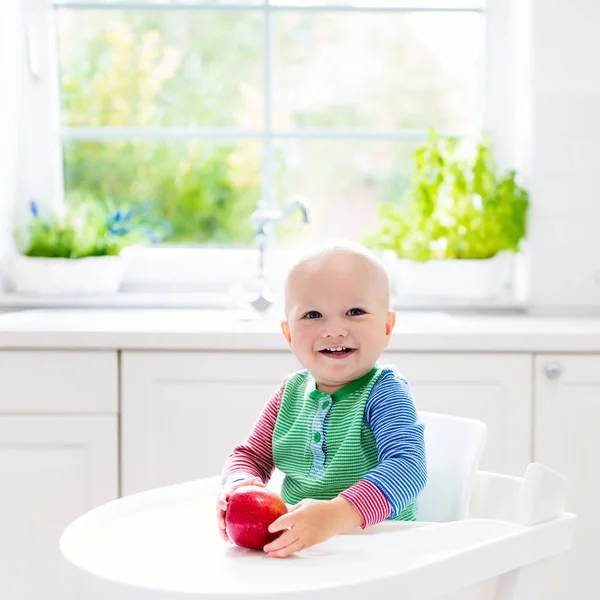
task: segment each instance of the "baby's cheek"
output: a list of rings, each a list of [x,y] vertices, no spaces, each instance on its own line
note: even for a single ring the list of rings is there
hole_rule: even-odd
[[[312,343],[312,337],[308,331],[301,329],[296,332],[296,336],[292,340],[295,345],[297,350],[302,352],[306,352],[311,349]]]
[[[312,347],[304,340],[299,336],[296,340],[292,340],[292,344],[291,349],[294,354],[297,358],[304,366],[312,360],[314,360],[312,353]]]

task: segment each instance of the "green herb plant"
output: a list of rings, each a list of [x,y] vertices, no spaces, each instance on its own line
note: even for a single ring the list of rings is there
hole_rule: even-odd
[[[422,262],[432,259],[488,259],[505,250],[518,252],[526,233],[526,220],[529,203],[528,192],[516,182],[517,174],[513,170],[501,175],[493,159],[490,141],[484,136],[477,141],[474,156],[465,158],[465,144],[455,137],[440,137],[432,130],[428,142],[415,152],[416,169],[408,190],[408,206],[403,210],[389,204],[381,205],[379,211],[382,227],[378,233],[368,238],[366,244],[378,250],[391,249],[401,258]]]
[[[137,214],[131,209],[124,208],[114,209],[107,203],[101,203],[86,199],[83,201],[66,205],[62,211],[46,215],[42,213],[35,202],[30,203],[30,219],[28,227],[15,231],[15,241],[20,253],[26,256],[37,257],[78,259],[86,257],[118,255],[123,248],[132,244],[158,241],[158,235],[154,229],[142,222]]]

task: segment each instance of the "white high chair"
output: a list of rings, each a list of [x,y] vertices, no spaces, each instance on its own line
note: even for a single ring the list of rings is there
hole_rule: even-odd
[[[420,495],[417,501],[419,521],[442,522],[454,521],[466,518],[468,514],[470,493],[474,478],[485,444],[487,432],[485,425],[480,421],[443,415],[434,413],[420,412],[419,416],[425,427],[425,439],[428,473],[427,485]]]
[[[132,495],[101,506],[77,519],[63,532],[60,542],[75,600],[240,600],[244,598],[278,600],[291,597],[297,600],[363,600],[367,596],[411,600],[539,600],[549,559],[569,549],[576,517],[564,512],[567,479],[541,465],[530,464],[523,478],[476,471],[485,440],[485,425],[475,421],[421,412],[426,428],[428,483],[418,502],[420,521],[413,523],[387,522],[364,530],[338,536],[285,560],[270,559],[266,555],[225,544],[216,533],[215,500],[219,485],[219,476]],[[268,486],[277,487],[277,477]]]

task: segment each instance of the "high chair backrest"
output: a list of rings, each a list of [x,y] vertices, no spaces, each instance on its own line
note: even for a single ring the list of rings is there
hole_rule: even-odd
[[[419,411],[419,416],[425,427],[425,438],[428,478],[425,488],[417,500],[418,521],[443,522],[464,519],[468,514],[468,506],[471,489],[487,435],[486,425],[476,420]]]

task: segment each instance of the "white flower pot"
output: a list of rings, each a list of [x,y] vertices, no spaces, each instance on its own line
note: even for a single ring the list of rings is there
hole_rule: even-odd
[[[518,256],[510,252],[503,252],[490,259],[472,260],[468,259],[444,260],[432,260],[422,263],[397,258],[391,271],[393,292],[396,298],[409,298],[435,300],[494,302],[510,300],[513,292],[513,280]]]
[[[120,256],[110,256],[88,257],[77,259],[27,257],[20,255],[14,255],[10,260],[8,271],[15,292],[26,294],[68,295],[113,293],[118,291],[122,281],[124,272],[124,263]]]

